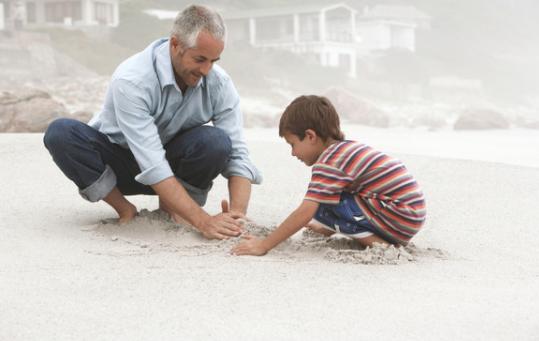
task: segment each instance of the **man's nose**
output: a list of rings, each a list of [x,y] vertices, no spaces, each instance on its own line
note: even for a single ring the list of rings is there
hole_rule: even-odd
[[[200,69],[200,73],[204,76],[207,76],[211,69],[213,65],[213,63],[208,61],[202,65]]]

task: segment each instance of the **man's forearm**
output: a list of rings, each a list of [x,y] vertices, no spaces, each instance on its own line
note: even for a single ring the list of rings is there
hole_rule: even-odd
[[[209,216],[189,195],[182,185],[174,177],[170,177],[151,186],[155,191],[168,207],[185,219],[195,227],[199,227],[203,224],[203,220],[208,218]]]
[[[230,210],[241,213],[246,214],[250,197],[251,191],[251,182],[246,178],[238,176],[231,176],[228,181],[229,196],[230,204]]]

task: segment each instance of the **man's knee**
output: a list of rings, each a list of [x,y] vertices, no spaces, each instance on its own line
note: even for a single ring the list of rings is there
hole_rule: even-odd
[[[225,162],[229,159],[232,149],[232,145],[230,137],[221,129],[209,126],[204,126],[204,141],[205,139],[204,148],[204,152],[205,156],[212,159],[216,161],[221,160]]]
[[[52,122],[48,127],[44,135],[43,141],[46,148],[50,151],[55,150],[64,145],[68,140],[69,134],[71,133],[72,129],[78,122],[74,120],[65,118],[61,118]]]

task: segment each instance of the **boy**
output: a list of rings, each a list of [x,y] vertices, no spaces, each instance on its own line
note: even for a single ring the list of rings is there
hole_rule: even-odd
[[[401,162],[358,142],[344,140],[344,136],[340,129],[339,117],[330,101],[324,97],[312,96],[302,96],[295,99],[285,110],[280,120],[279,133],[292,148],[292,154],[308,166],[312,166],[312,176],[304,201],[279,227],[263,240],[248,235],[244,236],[244,240],[232,249],[232,253],[239,255],[263,255],[305,226],[315,231],[329,236],[337,232],[354,238],[363,246],[370,246],[374,243],[405,245],[419,230],[425,221],[425,203],[423,194],[417,183]]]

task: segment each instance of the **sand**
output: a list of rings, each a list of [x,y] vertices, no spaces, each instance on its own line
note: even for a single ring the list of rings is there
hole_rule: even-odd
[[[348,239],[338,236],[326,239],[303,230],[264,257],[239,257],[230,255],[230,248],[237,240],[207,241],[189,226],[175,224],[157,210],[157,199],[145,196],[131,197],[142,213],[130,224],[121,227],[115,223],[113,212],[104,204],[92,204],[81,200],[73,186],[58,170],[42,145],[40,134],[1,134],[0,139],[1,172],[0,249],[0,340],[136,340],[140,339],[337,340],[375,339],[386,340],[539,340],[539,253],[535,245],[539,237],[537,199],[539,195],[539,168],[515,158],[497,158],[509,164],[471,160],[477,151],[468,152],[464,160],[455,158],[454,151],[431,134],[425,142],[441,146],[438,153],[452,158],[435,157],[416,148],[404,150],[397,140],[385,149],[394,149],[423,186],[428,200],[428,221],[424,229],[406,249],[376,247],[363,251]],[[247,228],[254,234],[266,234],[300,203],[309,177],[309,170],[289,156],[289,148],[281,141],[253,131],[247,133],[253,160],[265,174],[265,184],[254,187],[249,212],[252,221]],[[218,212],[220,199],[226,197],[226,183],[220,178],[215,184],[206,208],[211,212]],[[538,150],[535,135],[530,134],[519,153],[528,154],[533,161]],[[519,145],[520,141],[501,132],[491,139]],[[480,142],[491,138],[478,134],[474,137]],[[372,140],[377,140],[376,131],[367,130]]]

